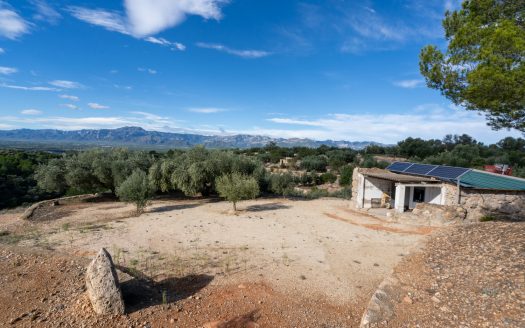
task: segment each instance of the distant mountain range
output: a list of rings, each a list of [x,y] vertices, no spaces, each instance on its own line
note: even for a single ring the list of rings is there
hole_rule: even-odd
[[[322,145],[344,148],[363,149],[369,145],[378,143],[367,141],[336,141],[330,140],[320,141],[298,138],[274,138],[266,136],[246,135],[209,136],[195,134],[148,131],[138,127],[122,127],[124,128],[95,130],[89,129],[70,131],[43,129],[36,130],[30,129],[0,130],[0,140],[4,146],[12,142],[44,143],[51,144],[95,145],[106,146],[131,146],[141,148],[165,149],[170,148],[185,148],[197,145],[203,145],[209,148],[240,148],[261,147],[266,145],[270,142],[274,142],[278,145],[284,147],[304,146],[309,147],[318,147]]]

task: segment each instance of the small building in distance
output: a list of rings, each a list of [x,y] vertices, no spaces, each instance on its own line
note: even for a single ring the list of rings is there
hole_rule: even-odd
[[[371,169],[356,168],[353,173],[352,196],[357,208],[373,208],[377,207],[394,208],[398,213],[412,210],[420,203],[463,207],[467,212],[469,217],[480,217],[486,215],[504,218],[517,219],[525,218],[525,179],[524,179],[467,168],[436,165],[421,164],[406,162],[394,162],[384,170],[375,168]]]

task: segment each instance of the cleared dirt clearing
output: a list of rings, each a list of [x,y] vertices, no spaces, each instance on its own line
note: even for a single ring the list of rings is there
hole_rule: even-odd
[[[31,223],[6,220],[3,228],[20,235],[31,230],[35,237],[22,238],[18,245],[28,247],[39,246],[83,258],[90,258],[102,247],[107,248],[118,265],[132,275],[150,279],[152,283],[173,280],[180,281],[186,277],[209,277],[200,292],[214,298],[212,291],[236,290],[231,294],[234,300],[239,285],[249,286],[258,293],[263,290],[271,291],[263,302],[271,303],[257,308],[266,308],[266,312],[258,315],[266,317],[277,308],[289,307],[291,312],[300,311],[301,305],[293,300],[301,300],[306,311],[308,302],[317,300],[333,307],[343,321],[358,322],[363,305],[379,283],[406,254],[418,248],[425,237],[419,227],[387,223],[352,210],[348,201],[333,199],[325,199],[306,201],[275,198],[243,202],[239,204],[240,213],[232,213],[230,203],[205,200],[155,200],[146,213],[138,217],[130,216],[133,206],[115,202],[110,202],[57,206],[57,219]],[[166,295],[177,304],[185,298]],[[174,287],[169,293],[176,294],[178,288]],[[301,322],[301,317],[292,322]]]

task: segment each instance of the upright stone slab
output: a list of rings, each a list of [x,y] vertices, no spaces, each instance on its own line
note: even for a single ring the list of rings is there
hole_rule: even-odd
[[[103,247],[87,268],[86,277],[86,286],[90,301],[95,312],[102,315],[115,315],[124,314],[124,304],[117,275],[110,255]]]

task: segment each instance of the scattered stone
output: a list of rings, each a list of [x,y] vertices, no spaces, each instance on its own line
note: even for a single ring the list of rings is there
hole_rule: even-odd
[[[413,302],[413,301],[408,295],[404,297],[403,300],[404,303],[412,304]]]

